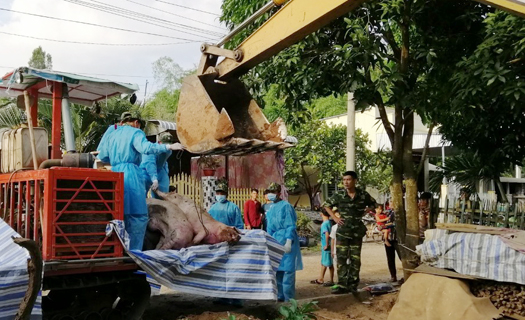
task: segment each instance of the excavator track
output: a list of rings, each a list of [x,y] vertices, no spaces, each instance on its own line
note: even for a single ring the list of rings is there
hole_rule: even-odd
[[[142,315],[148,304],[150,295],[150,287],[144,274],[139,274],[132,272],[109,272],[97,274],[73,275],[55,277],[48,277],[44,279],[43,289],[49,291],[42,297],[43,320],[115,320],[126,319],[136,320],[141,319]]]

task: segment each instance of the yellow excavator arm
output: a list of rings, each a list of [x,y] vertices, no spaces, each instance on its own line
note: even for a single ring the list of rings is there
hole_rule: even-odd
[[[243,84],[238,78],[260,63],[268,59],[334,20],[362,4],[365,0],[290,0],[234,50],[224,49],[220,47],[247,25],[275,6],[283,4],[287,0],[273,0],[249,18],[216,45],[203,44],[201,47],[202,55],[197,74],[187,77],[183,82],[176,119],[178,137],[182,144],[191,152],[199,154],[226,154],[235,155],[287,148],[293,145],[286,142],[286,128],[281,119],[270,124]],[[525,0],[480,0],[478,1],[507,11],[525,17]],[[225,58],[218,63],[220,57]]]

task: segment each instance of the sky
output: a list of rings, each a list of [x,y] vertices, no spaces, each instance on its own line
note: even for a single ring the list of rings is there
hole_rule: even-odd
[[[33,50],[39,46],[53,57],[53,70],[93,76],[110,80],[138,84],[140,88],[139,99],[143,98],[146,80],[148,81],[147,94],[148,98],[157,88],[152,73],[152,63],[163,56],[168,56],[185,69],[195,68],[200,58],[200,45],[204,42],[215,42],[227,33],[226,27],[218,22],[222,0],[31,0],[0,0],[0,74],[2,75],[18,67],[27,66]],[[93,25],[76,23],[41,17],[41,16],[85,22]],[[142,32],[138,33],[100,27],[94,25],[99,25]],[[79,42],[73,43],[52,41],[44,39]],[[113,11],[113,13],[105,12],[101,9]],[[98,45],[102,43],[120,45]],[[147,23],[140,21],[147,19]]]

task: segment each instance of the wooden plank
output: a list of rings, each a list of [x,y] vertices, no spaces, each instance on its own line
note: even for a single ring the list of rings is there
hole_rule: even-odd
[[[485,226],[481,226],[466,224],[444,223],[437,223],[435,228],[440,229],[454,231],[459,232],[478,233],[498,235],[508,234],[508,233],[513,231],[507,229],[494,227]]]
[[[418,266],[418,267],[414,269],[414,272],[418,273],[422,273],[440,276],[458,279],[472,280],[483,279],[481,278],[476,278],[471,276],[458,273],[454,271],[434,267],[424,264],[423,264]]]

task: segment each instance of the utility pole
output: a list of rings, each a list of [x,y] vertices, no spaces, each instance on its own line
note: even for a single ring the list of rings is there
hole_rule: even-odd
[[[148,80],[146,80],[145,85],[144,97],[143,102],[143,107],[145,107],[146,103],[146,98],[147,90]]]
[[[347,104],[347,150],[346,165],[346,169],[351,171],[355,171],[355,103],[353,99],[353,93],[348,91]]]

